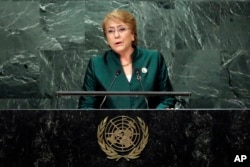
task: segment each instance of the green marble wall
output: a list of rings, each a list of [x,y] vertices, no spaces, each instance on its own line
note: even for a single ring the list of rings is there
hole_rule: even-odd
[[[246,0],[170,0],[119,0],[115,1],[103,0],[60,1],[52,0],[21,1],[0,0],[0,109],[43,109],[56,107],[55,90],[81,90],[85,69],[90,57],[102,53],[108,48],[102,35],[101,22],[106,13],[116,8],[121,8],[131,11],[137,18],[139,43],[140,47],[160,50],[165,57],[168,66],[172,84],[175,91],[192,91],[192,108],[245,108],[250,106],[250,57],[249,53],[250,43],[250,1]],[[77,108],[78,97],[63,97],[60,103],[60,108]]]

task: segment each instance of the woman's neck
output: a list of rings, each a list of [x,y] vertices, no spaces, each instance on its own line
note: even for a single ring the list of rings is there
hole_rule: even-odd
[[[121,62],[122,61],[132,61],[132,55],[134,51],[134,49],[132,46],[130,49],[125,52],[119,54]]]

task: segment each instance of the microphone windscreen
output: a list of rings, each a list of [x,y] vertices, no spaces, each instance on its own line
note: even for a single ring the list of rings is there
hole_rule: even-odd
[[[116,71],[116,74],[117,76],[121,74],[121,70],[120,69]]]
[[[135,69],[136,74],[139,74],[140,73],[140,69],[138,68]]]

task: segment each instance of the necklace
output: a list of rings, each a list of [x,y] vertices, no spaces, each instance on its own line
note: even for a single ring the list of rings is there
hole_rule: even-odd
[[[123,67],[130,65],[132,62],[132,61],[126,64],[122,64]]]

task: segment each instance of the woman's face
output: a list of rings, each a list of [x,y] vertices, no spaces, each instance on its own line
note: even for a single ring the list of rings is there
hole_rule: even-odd
[[[121,54],[125,54],[133,49],[132,45],[132,41],[134,41],[134,35],[128,25],[118,20],[110,20],[112,19],[108,20],[105,26],[106,32],[105,31],[106,35],[107,41],[112,50],[121,55]]]

